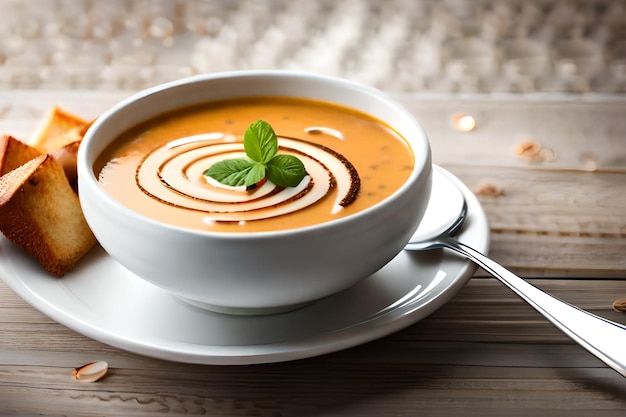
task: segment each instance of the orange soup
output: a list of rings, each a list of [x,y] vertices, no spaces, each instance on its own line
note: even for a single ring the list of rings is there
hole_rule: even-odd
[[[162,115],[127,131],[113,142],[99,158],[94,168],[101,184],[114,198],[135,211],[162,222],[190,229],[224,232],[253,232],[292,229],[323,223],[356,213],[376,204],[392,194],[408,179],[414,167],[413,153],[406,141],[395,131],[380,121],[351,109],[320,101],[278,97],[255,97],[215,102]],[[276,132],[280,153],[296,155],[304,164],[307,174],[297,187],[277,187],[269,181],[251,190],[227,188],[208,180],[204,173],[211,165],[223,159],[245,157],[243,135],[249,124],[259,119],[267,121]]]

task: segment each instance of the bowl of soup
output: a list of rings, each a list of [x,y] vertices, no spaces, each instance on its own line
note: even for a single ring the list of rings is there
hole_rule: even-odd
[[[151,88],[133,95],[102,114],[85,135],[78,156],[79,197],[87,221],[104,250],[128,270],[186,302],[215,311],[236,314],[266,314],[287,311],[347,289],[383,267],[401,251],[421,221],[430,195],[432,170],[429,142],[422,128],[407,110],[376,89],[344,80],[305,73],[282,71],[241,71],[194,76]],[[291,175],[295,159],[301,171],[296,183],[284,184],[281,177]],[[253,170],[258,176],[252,184],[228,183],[231,178],[247,177]],[[211,178],[207,173],[225,165],[228,180]]]

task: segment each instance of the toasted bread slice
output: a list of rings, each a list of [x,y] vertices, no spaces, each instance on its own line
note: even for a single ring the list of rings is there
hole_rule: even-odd
[[[51,152],[50,155],[61,165],[72,188],[77,193],[77,154],[81,141],[75,141]]]
[[[39,262],[47,272],[55,276],[60,277],[73,268],[81,257],[90,250],[96,241],[84,218],[77,195],[73,191],[61,166],[49,155],[42,155],[0,177],[0,231],[10,240],[22,248]]]
[[[96,118],[89,121],[78,130],[80,131],[78,131],[81,138],[84,137],[89,128],[92,126],[97,119],[98,118]]]
[[[35,148],[34,148],[10,135],[3,135],[0,139],[0,176],[5,174],[24,164],[30,160],[35,158],[41,154],[41,152]]]
[[[81,140],[88,127],[91,123],[87,121],[56,106],[55,105],[48,113],[41,123],[38,129],[33,133],[28,142],[28,144],[36,148],[42,153],[49,153],[70,143]]]

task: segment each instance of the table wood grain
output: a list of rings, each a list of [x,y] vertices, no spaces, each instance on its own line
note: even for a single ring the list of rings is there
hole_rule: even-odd
[[[573,416],[624,416],[626,412],[626,380],[572,341],[485,272],[480,270],[449,303],[421,322],[385,338],[336,353],[292,362],[246,366],[203,366],[156,360],[123,351],[90,339],[56,323],[23,301],[0,281],[0,415],[152,416],[157,415],[276,416]],[[603,317],[626,324],[626,314],[612,310],[613,300],[626,296],[626,117],[626,101],[617,98],[528,100],[523,98],[397,96],[399,100],[420,120],[431,138],[434,161],[450,170],[477,193],[491,226],[491,256],[545,291]],[[26,138],[48,107],[57,104],[86,118],[95,117],[130,92],[74,91],[10,91],[0,91],[0,132]],[[111,367],[105,379],[93,384],[76,383],[70,376],[73,368],[95,360],[106,360]],[[531,160],[515,153],[517,145],[531,140],[550,150],[551,159]],[[477,128],[469,133],[456,132],[450,118],[460,111],[476,117]],[[487,195],[486,186],[496,186],[502,195]]]

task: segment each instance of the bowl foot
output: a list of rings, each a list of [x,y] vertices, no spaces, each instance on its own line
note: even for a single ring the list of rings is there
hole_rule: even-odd
[[[279,314],[293,311],[311,304],[313,302],[309,302],[273,307],[254,307],[250,308],[244,307],[234,307],[215,305],[194,300],[180,296],[175,296],[183,301],[196,307],[218,313],[231,315],[250,316],[264,315]]]

